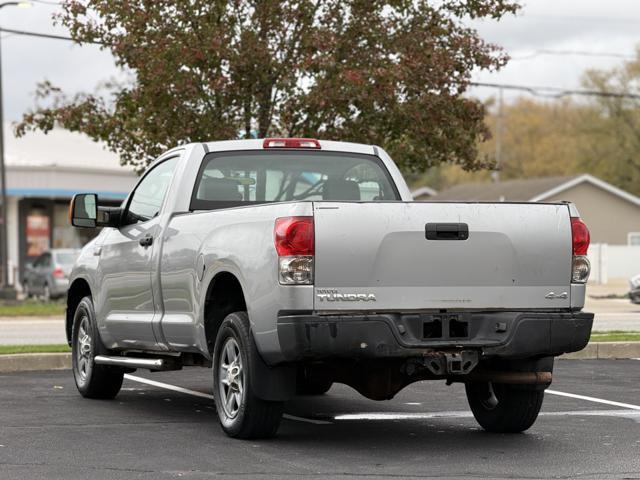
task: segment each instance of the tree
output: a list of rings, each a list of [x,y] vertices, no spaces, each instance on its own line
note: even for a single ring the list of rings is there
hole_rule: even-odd
[[[540,101],[525,97],[516,99],[503,106],[502,155],[500,170],[500,180],[553,176],[571,175],[582,171],[582,149],[586,140],[582,129],[587,118],[594,118],[594,109],[590,106],[574,102],[568,99]],[[491,182],[491,172],[487,169],[474,172],[466,172],[457,165],[443,165],[434,169],[424,176],[415,180],[416,185],[427,183],[434,188],[441,189],[458,183],[469,182]],[[495,134],[491,139],[478,145],[478,153],[481,158],[495,159]],[[495,108],[488,108],[486,123],[493,133],[496,129],[496,115]]]
[[[167,147],[191,141],[273,136],[307,136],[376,143],[388,149],[405,171],[418,171],[445,161],[473,169],[485,166],[475,153],[478,141],[488,136],[482,103],[464,96],[473,69],[495,70],[507,61],[500,48],[481,40],[473,29],[464,26],[464,19],[487,17],[497,19],[518,9],[517,0],[145,0],[115,2],[111,0],[66,1],[58,18],[78,43],[98,42],[112,53],[118,66],[132,73],[132,81],[124,85],[112,85],[106,94],[84,93],[69,97],[46,81],[39,86],[38,97],[46,99],[47,104],[25,114],[15,133],[21,135],[30,129],[50,130],[55,124],[105,142],[124,162],[140,169]]]
[[[597,112],[584,122],[581,129],[585,140],[582,150],[583,155],[581,161],[583,167],[594,174],[640,196],[640,48],[637,48],[635,59],[625,62],[621,66],[608,70],[591,70],[586,73],[583,83],[585,87],[604,94],[593,98],[592,103]]]

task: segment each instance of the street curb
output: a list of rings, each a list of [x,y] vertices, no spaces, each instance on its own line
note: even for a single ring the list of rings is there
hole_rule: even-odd
[[[563,355],[559,358],[568,359],[621,359],[640,358],[640,342],[591,342],[583,350]]]
[[[0,373],[5,373],[27,371],[71,369],[71,353],[38,353],[36,354],[18,354],[0,355]],[[640,342],[594,342],[589,344],[581,351],[563,355],[559,358],[566,359],[619,359],[640,358]]]
[[[71,353],[38,353],[36,354],[16,354],[0,355],[0,373],[18,372],[25,371],[50,370],[71,369]]]

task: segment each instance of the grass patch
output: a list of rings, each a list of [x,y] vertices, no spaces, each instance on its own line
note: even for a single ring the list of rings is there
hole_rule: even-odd
[[[28,300],[20,302],[0,302],[0,316],[12,317],[27,316],[63,316],[66,304],[62,301],[57,301],[45,302],[34,300]]]
[[[70,347],[65,344],[50,344],[48,345],[0,345],[0,355],[12,354],[35,353],[63,353],[70,352]]]
[[[611,331],[603,332],[595,331],[591,333],[590,342],[623,342],[640,341],[640,332],[615,331]]]

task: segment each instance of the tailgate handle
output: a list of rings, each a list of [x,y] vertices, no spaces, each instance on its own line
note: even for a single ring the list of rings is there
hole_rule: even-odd
[[[464,223],[426,223],[426,239],[431,240],[467,240],[469,236],[469,231],[468,224]]]

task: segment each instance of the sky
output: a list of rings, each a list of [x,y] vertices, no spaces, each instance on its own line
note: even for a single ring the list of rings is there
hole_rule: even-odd
[[[513,59],[505,68],[496,73],[475,72],[474,81],[522,85],[579,88],[582,73],[589,68],[613,68],[625,58],[601,56],[563,55],[562,56],[537,54],[540,50],[575,51],[633,56],[636,46],[640,45],[640,0],[524,0],[524,7],[517,16],[509,16],[500,21],[476,21],[471,24],[484,39],[503,46]],[[2,34],[3,93],[5,120],[18,121],[23,113],[35,106],[34,94],[37,82],[47,79],[70,94],[81,91],[94,91],[100,83],[115,78],[122,78],[109,53],[101,50],[96,46],[78,46],[69,42]],[[51,14],[60,9],[53,0],[35,2],[30,9],[8,7],[0,9],[0,27],[66,35],[65,28],[52,25]],[[473,88],[470,93],[482,98],[495,95],[495,90],[487,88]],[[504,92],[507,100],[515,94]]]

